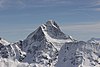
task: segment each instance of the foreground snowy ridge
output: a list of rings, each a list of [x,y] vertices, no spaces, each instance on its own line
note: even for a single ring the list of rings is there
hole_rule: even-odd
[[[100,44],[90,43],[85,42],[83,41],[78,41],[80,42],[65,43],[67,44],[63,45],[59,53],[58,61],[56,65],[56,67],[68,67],[66,66],[71,67],[100,67]]]
[[[0,38],[0,67],[100,67],[100,39],[98,38],[92,38],[86,42],[82,41],[78,41],[74,39],[70,36],[66,36],[60,29],[60,28],[55,21],[51,20],[50,20],[40,26],[33,32],[27,36],[27,38],[22,41],[21,40],[15,43],[10,43],[5,40],[2,38]]]

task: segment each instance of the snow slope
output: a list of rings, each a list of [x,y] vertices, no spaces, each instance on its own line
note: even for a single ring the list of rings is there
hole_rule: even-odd
[[[96,43],[93,44],[81,41],[77,42],[67,43],[64,45],[63,45],[59,53],[58,60],[58,61],[56,65],[56,67],[100,67],[100,44],[94,44]]]
[[[28,63],[20,63],[20,62],[16,60],[14,61],[10,59],[0,58],[0,67],[30,67]]]

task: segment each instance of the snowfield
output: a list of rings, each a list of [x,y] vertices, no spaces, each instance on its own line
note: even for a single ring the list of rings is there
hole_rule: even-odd
[[[20,62],[16,60],[14,61],[9,59],[1,58],[0,59],[0,67],[28,67],[30,65],[27,63],[20,63]]]

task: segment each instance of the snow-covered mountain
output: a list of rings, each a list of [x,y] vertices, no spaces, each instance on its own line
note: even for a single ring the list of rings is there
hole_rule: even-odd
[[[59,53],[58,59],[58,63],[57,61],[56,67],[100,67],[100,44],[92,43],[85,42],[83,41],[78,41],[80,42],[65,43],[67,44],[63,45]]]
[[[100,38],[92,38],[86,42],[82,41],[78,41],[70,36],[68,35],[67,37],[60,29],[60,28],[55,21],[51,20],[50,20],[40,26],[33,32],[28,35],[26,39],[18,41],[19,42],[11,43],[7,42],[5,39],[1,38],[0,39],[0,67],[100,67]]]
[[[61,31],[59,27],[55,22],[55,21],[50,20],[45,23],[47,24],[43,24],[36,29],[35,31],[30,34],[29,35],[22,43],[22,49],[25,53],[26,51],[26,56],[23,60],[23,62],[34,63],[40,64],[42,65],[43,63],[43,67],[47,67],[50,66],[52,67],[56,64],[58,56],[58,52],[63,44],[66,42],[71,42],[75,39],[73,39],[69,36],[67,36]]]
[[[8,50],[10,43],[5,40],[6,39],[0,38],[0,57],[4,58],[8,58],[9,56],[9,48]]]
[[[10,43],[5,40],[2,38],[1,37],[0,44],[0,56],[1,58],[5,58],[15,60],[16,59],[20,60],[20,57],[21,59],[24,55],[25,57],[25,52],[23,52],[20,48],[17,43]]]

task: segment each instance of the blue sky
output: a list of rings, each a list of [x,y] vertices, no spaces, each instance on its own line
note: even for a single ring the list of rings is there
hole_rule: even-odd
[[[25,39],[29,33],[34,31],[38,26],[46,22],[47,20],[52,19],[56,21],[61,28],[63,32],[67,35],[70,35],[79,40],[85,40],[85,41],[93,37],[95,37],[100,38],[100,0],[0,0],[0,37],[2,37],[6,39],[11,42],[17,41],[21,39]]]

